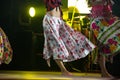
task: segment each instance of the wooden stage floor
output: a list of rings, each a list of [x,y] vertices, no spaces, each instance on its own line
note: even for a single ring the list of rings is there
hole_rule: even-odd
[[[13,80],[31,80],[29,79],[37,80],[35,79],[40,80],[120,80],[120,79],[108,78],[102,78],[100,74],[98,73],[74,73],[73,71],[73,76],[62,76],[60,72],[51,72],[37,71],[0,71],[0,80],[10,80],[8,79]]]

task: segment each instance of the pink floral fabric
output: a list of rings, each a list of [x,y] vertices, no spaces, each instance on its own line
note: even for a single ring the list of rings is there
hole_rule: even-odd
[[[100,0],[103,2],[101,3],[98,2],[100,1],[94,0],[93,1],[92,3],[97,2],[97,4],[93,4],[92,7],[91,11],[92,15],[91,13],[92,18],[103,17],[109,17],[113,15],[111,15],[112,13],[111,7],[112,5],[111,1],[108,1],[108,2],[105,0]]]
[[[13,52],[9,41],[6,35],[2,29],[0,27],[0,64],[5,63],[5,64],[9,64],[11,62],[12,58],[12,54]]]
[[[84,35],[79,32],[76,31],[69,27],[62,19],[55,17],[51,16],[48,14],[46,14],[43,20],[44,35],[45,39],[44,46],[43,54],[43,58],[47,60],[48,59],[52,57],[54,58],[52,59],[59,59],[63,61],[63,62],[67,62],[76,60],[87,56],[95,47],[95,45],[90,42]]]
[[[107,22],[102,18],[97,18],[93,20],[91,24],[91,28],[94,33],[96,38],[98,38],[96,39],[100,41],[100,43],[101,43],[106,46],[103,46],[101,50],[103,53],[108,55],[113,54],[119,51],[120,51],[120,20],[118,20],[114,22],[114,20],[109,20],[111,21]]]

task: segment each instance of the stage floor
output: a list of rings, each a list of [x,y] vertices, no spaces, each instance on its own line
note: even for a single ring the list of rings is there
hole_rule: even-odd
[[[29,79],[28,80],[32,79],[36,80],[34,79],[43,80],[120,80],[120,79],[106,78],[102,78],[100,74],[98,73],[76,73],[72,72],[73,74],[73,76],[62,76],[60,72],[47,72],[41,71],[43,72],[39,71],[0,71],[0,80],[7,80],[5,79],[9,80],[7,79],[16,80],[23,80],[27,79],[25,80]]]

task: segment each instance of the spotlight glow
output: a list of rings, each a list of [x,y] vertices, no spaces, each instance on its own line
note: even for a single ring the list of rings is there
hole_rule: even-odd
[[[32,17],[36,16],[35,15],[35,8],[34,7],[30,7],[29,11],[29,15]]]

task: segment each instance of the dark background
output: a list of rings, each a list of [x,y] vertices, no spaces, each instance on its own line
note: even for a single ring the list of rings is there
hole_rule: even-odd
[[[45,9],[43,5],[43,0],[33,0],[35,1],[27,0],[2,0],[0,4],[0,27],[4,30],[8,37],[14,52],[13,53],[13,59],[11,63],[9,65],[3,64],[0,66],[1,70],[34,70],[38,69],[42,70],[46,70],[47,69],[46,64],[42,57],[42,53],[44,40],[43,33],[42,24],[42,20],[44,16],[45,13]],[[31,23],[29,23],[29,17],[27,11],[27,10],[29,6],[33,6],[33,7],[37,8],[37,12],[35,17],[31,19]]]

